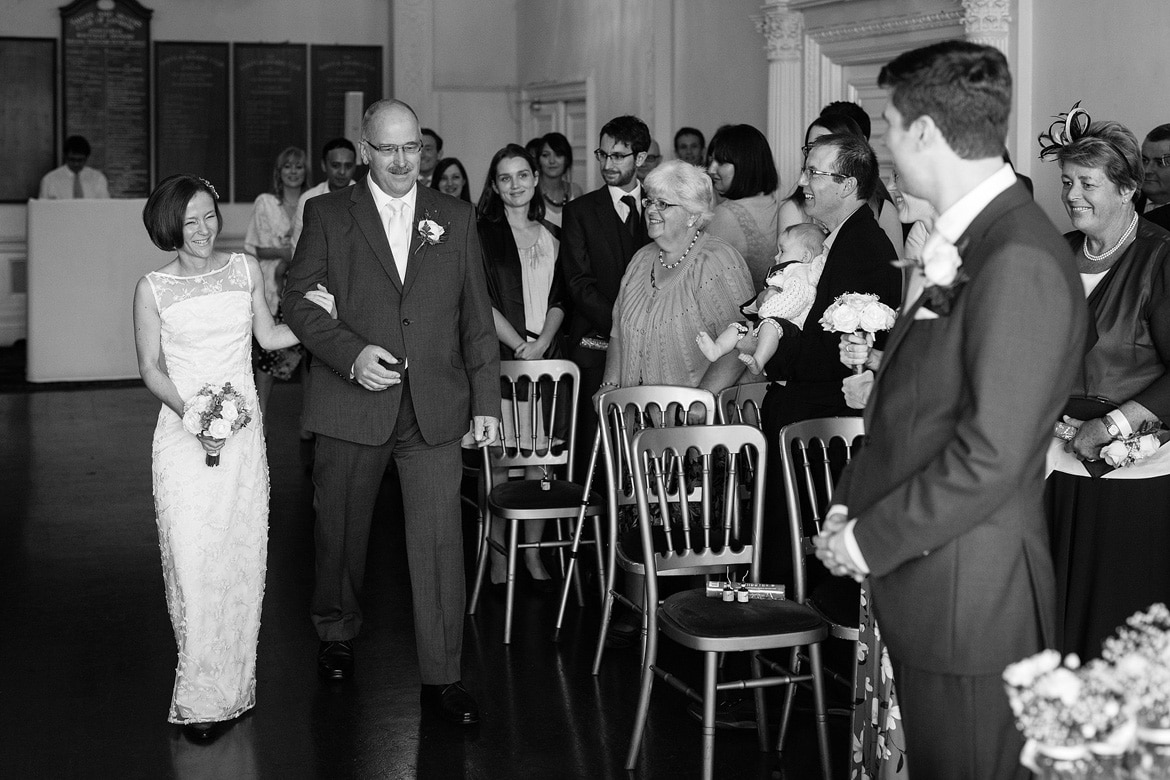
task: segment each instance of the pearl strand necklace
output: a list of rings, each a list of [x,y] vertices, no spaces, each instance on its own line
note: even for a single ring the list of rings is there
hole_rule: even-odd
[[[695,245],[699,237],[703,231],[699,228],[696,232],[685,252],[673,263],[666,263],[664,259],[664,250],[660,248],[658,255],[658,261],[664,270],[670,270],[679,266],[686,258],[689,254],[691,250]]]
[[[1128,238],[1135,229],[1138,223],[1139,216],[1136,212],[1126,230],[1115,244],[1110,249],[1099,255],[1094,255],[1088,251],[1087,236],[1083,243],[1082,249],[1083,253],[1087,259],[1093,262],[1098,262],[1107,258],[1117,251]]]

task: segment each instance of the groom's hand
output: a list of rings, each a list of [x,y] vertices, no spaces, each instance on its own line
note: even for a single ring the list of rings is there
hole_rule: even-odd
[[[401,362],[388,351],[379,346],[371,344],[364,348],[355,360],[353,366],[353,380],[369,391],[381,391],[401,382],[401,374],[384,366],[382,363],[393,365]]]
[[[471,425],[471,434],[478,446],[487,446],[492,444],[497,440],[499,422],[497,418],[489,416],[474,416]]]
[[[821,533],[813,540],[817,556],[831,573],[837,576],[848,576],[857,581],[864,579],[864,575],[852,558],[845,544],[843,531],[848,522],[848,517],[840,512],[828,517],[824,522]]]

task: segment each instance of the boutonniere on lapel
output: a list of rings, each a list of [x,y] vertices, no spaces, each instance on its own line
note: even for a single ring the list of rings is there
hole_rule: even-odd
[[[898,265],[916,268],[923,275],[925,282],[922,294],[924,299],[923,306],[939,316],[948,316],[953,308],[954,302],[969,278],[963,266],[960,248],[936,231],[931,233],[923,247],[921,259],[917,261],[910,260],[902,261]]]
[[[446,241],[446,227],[440,225],[430,218],[429,212],[426,212],[423,219],[418,222],[417,231],[421,241],[419,245],[416,249],[416,253],[424,246],[434,246],[442,243]]]

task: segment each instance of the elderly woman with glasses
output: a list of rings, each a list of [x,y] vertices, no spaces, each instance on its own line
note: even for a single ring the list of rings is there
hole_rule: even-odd
[[[714,195],[711,180],[700,168],[677,160],[664,162],[647,176],[644,185],[647,197],[643,200],[649,243],[633,256],[624,274],[613,312],[613,321],[601,390],[640,384],[663,384],[700,387],[717,392],[738,381],[744,366],[733,352],[711,364],[696,344],[695,332],[721,332],[728,324],[741,318],[739,305],[754,296],[749,269],[738,250],[704,230],[712,217]]]
[[[1042,158],[1055,158],[1060,164],[1063,202],[1075,229],[1066,235],[1083,281],[1096,338],[1084,358],[1083,367],[1050,448],[1046,498],[1057,583],[1058,649],[1088,658],[1099,656],[1102,643],[1129,615],[1155,602],[1170,602],[1170,568],[1166,564],[1170,533],[1166,507],[1170,505],[1170,437],[1166,427],[1170,412],[1170,234],[1137,215],[1134,201],[1144,178],[1138,143],[1131,131],[1114,122],[1090,123],[1082,110],[1076,108],[1070,121],[1042,151]],[[1125,457],[1137,433],[1154,436],[1130,463]]]

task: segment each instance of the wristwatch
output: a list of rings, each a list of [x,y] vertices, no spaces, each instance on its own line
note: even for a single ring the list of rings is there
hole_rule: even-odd
[[[1124,437],[1118,424],[1108,415],[1101,418],[1103,420],[1106,429],[1112,439],[1118,440]]]

